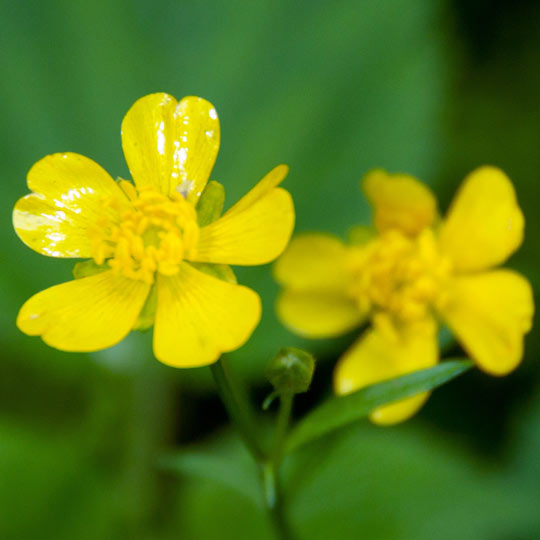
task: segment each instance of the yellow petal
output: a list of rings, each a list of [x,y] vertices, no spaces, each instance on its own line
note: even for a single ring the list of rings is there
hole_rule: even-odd
[[[376,329],[369,330],[349,349],[339,361],[334,374],[334,388],[337,394],[347,394],[364,387],[373,384],[418,370],[434,366],[437,362],[438,354],[435,326],[431,324],[418,331],[403,331],[394,340]],[[405,420],[417,412],[428,397],[429,393],[424,393],[374,409],[369,416],[372,421],[379,424],[392,424]]]
[[[37,162],[29,171],[27,181],[29,188],[34,192],[22,198],[16,203],[13,214],[13,224],[18,235],[25,244],[41,254],[57,257],[67,257],[88,258],[92,256],[92,243],[87,228],[95,226],[98,220],[103,214],[103,200],[113,197],[117,200],[119,210],[129,204],[127,198],[106,171],[93,161],[81,155],[70,153],[49,155]],[[107,212],[114,213],[112,206]]]
[[[60,350],[86,352],[107,348],[121,341],[132,329],[146,299],[150,288],[147,284],[120,276],[111,270],[88,277],[57,285],[40,292],[29,299],[20,310],[17,320],[17,324],[20,330],[29,335],[40,335],[47,344]]]
[[[149,185],[169,196],[177,189],[195,204],[205,187],[216,159],[220,140],[220,127],[216,111],[212,104],[202,98],[190,96],[182,99],[179,103],[170,95],[163,93],[156,93],[140,98],[128,111],[122,122],[122,143],[126,160],[133,179],[138,188]]]
[[[339,294],[330,292],[302,291],[284,290],[276,301],[276,311],[282,322],[294,332],[305,337],[316,338],[322,338],[338,336],[343,334],[358,326],[365,319],[365,314],[361,313],[356,303],[351,299]]]
[[[382,170],[374,170],[367,174],[363,181],[363,189],[374,210],[374,223],[377,229],[382,232],[391,229],[397,229],[408,235],[415,235],[425,228],[432,225],[437,215],[437,202],[431,191],[427,186],[411,176],[404,174],[390,174]]]
[[[242,212],[250,207],[261,198],[267,195],[283,181],[289,172],[289,166],[282,164],[277,166],[269,172],[245,195],[228,211],[231,214]]]
[[[246,342],[260,320],[261,310],[260,298],[255,292],[245,287],[229,283],[197,270],[187,263],[182,263],[178,274],[170,277],[159,275],[157,283],[158,289],[158,303],[155,322],[154,337],[154,352],[157,359],[166,364],[176,367],[192,367],[210,364],[216,361],[222,353],[237,349]]]
[[[518,205],[514,188],[508,177],[499,169],[486,166],[473,171],[465,180],[453,202],[440,230],[440,244],[442,251],[452,258],[455,268],[459,271],[474,271],[487,269],[505,261],[522,243],[524,231],[524,217]]]
[[[256,265],[270,262],[282,253],[290,238],[294,224],[294,208],[291,196],[285,189],[275,187],[283,178],[287,170],[285,166],[279,166],[267,175],[249,192],[219,219],[201,229],[196,254],[192,260],[199,262],[205,262],[238,265]]]
[[[448,300],[441,310],[441,314],[450,328],[460,341],[465,349],[482,370],[494,375],[503,375],[513,370],[521,361],[523,354],[523,337],[530,330],[534,311],[534,303],[532,289],[527,279],[517,273],[507,270],[498,270],[455,278],[448,292]]]
[[[339,238],[330,234],[320,233],[305,233],[297,236],[293,239],[283,254],[276,262],[273,269],[275,279],[283,285],[297,291],[307,290],[332,291],[344,291],[348,280],[346,268],[346,261],[347,247]]]

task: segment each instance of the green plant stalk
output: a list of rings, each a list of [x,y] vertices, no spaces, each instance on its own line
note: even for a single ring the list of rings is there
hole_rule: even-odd
[[[276,532],[277,536],[280,540],[293,540],[284,517],[280,494],[279,481],[279,467],[282,461],[287,429],[292,408],[292,394],[281,398],[273,450],[270,454],[266,452],[259,439],[257,426],[253,410],[244,393],[232,376],[223,359],[211,365],[211,371],[223,402],[244,443],[260,470],[260,479],[262,486],[264,503]]]
[[[266,504],[275,527],[279,533],[282,540],[291,540],[292,538],[285,518],[281,493],[279,474],[284,452],[286,437],[292,411],[293,397],[292,393],[280,395],[280,405],[276,427],[273,450],[269,460],[264,466],[262,472],[263,487]]]
[[[293,400],[294,394],[290,393],[280,395],[280,406],[276,428],[272,458],[276,470],[278,470],[281,464],[283,457],[287,432],[289,426],[292,410]]]
[[[266,453],[259,440],[257,427],[251,406],[244,394],[239,388],[224,360],[221,358],[211,366],[211,371],[219,392],[221,398],[244,443],[256,462],[260,463],[266,460]]]

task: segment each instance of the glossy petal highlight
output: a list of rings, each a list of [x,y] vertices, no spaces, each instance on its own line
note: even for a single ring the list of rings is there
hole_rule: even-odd
[[[108,173],[92,160],[81,155],[70,153],[48,155],[36,163],[29,171],[27,180],[28,186],[33,192],[20,199],[15,206],[13,214],[13,224],[18,235],[26,245],[41,254],[57,257],[88,258],[92,256],[92,241],[88,232],[89,228],[94,227],[106,211],[111,219],[115,219],[119,212],[129,204],[127,198]],[[102,201],[107,198],[113,198],[118,202],[116,211],[112,206],[104,211]]]
[[[238,265],[255,265],[269,263],[282,253],[290,238],[294,225],[294,208],[292,198],[286,190],[275,187],[283,178],[287,170],[284,166],[279,166],[266,176],[249,192],[218,220],[201,229],[197,251],[192,260],[199,262],[205,262]]]
[[[441,310],[441,315],[460,341],[465,349],[481,369],[493,375],[504,375],[516,368],[523,356],[523,337],[530,330],[534,311],[534,303],[532,289],[529,282],[518,273],[507,270],[498,270],[456,278],[448,292],[448,302]]]
[[[92,276],[57,285],[40,292],[32,297],[22,306],[17,319],[17,325],[21,331],[29,335],[40,335],[45,343],[60,350],[75,352],[83,352],[94,351],[112,346],[122,340],[132,329],[146,299],[150,286],[144,283],[116,275],[113,271],[107,271]]]
[[[179,103],[170,95],[163,93],[156,93],[141,98],[130,108],[122,122],[122,143],[126,160],[133,179],[138,188],[149,185],[170,196],[176,189],[195,204],[204,188],[217,157],[220,140],[220,127],[216,111],[212,104],[202,98],[191,96],[182,99]]]
[[[192,367],[206,365],[217,361],[221,353],[234,350],[245,343],[259,322],[261,313],[261,304],[259,296],[253,291],[245,287],[226,282],[197,270],[187,263],[182,263],[178,274],[170,277],[159,275],[157,283],[158,289],[158,302],[156,314],[154,334],[154,354],[161,362],[176,367]]]
[[[514,188],[510,180],[500,169],[486,166],[473,171],[465,180],[453,202],[440,230],[440,242],[441,250],[452,258],[456,271],[475,271],[487,269],[505,261],[522,243],[524,231],[524,218],[518,204]]]
[[[296,291],[344,291],[348,278],[346,267],[346,261],[347,247],[339,238],[330,234],[318,233],[305,233],[297,236],[293,239],[283,254],[276,262],[273,269],[275,279],[281,284]]]
[[[415,235],[425,228],[432,226],[437,214],[437,202],[431,190],[412,176],[404,174],[390,174],[382,170],[374,170],[367,174],[363,181],[363,189],[374,210],[374,223],[377,229],[381,232],[392,229],[397,229],[408,235]]]
[[[429,328],[423,328],[421,333],[414,330],[404,332],[392,339],[376,329],[369,330],[351,347],[339,361],[334,374],[334,388],[337,394],[346,394],[369,385],[421,369],[434,366],[438,359],[438,349],[434,325],[429,324]],[[423,393],[416,396],[377,408],[370,415],[370,419],[374,422],[380,424],[393,424],[405,420],[417,412],[428,397],[428,393]]]
[[[357,305],[352,299],[333,293],[285,290],[281,293],[276,303],[276,311],[282,322],[294,332],[305,337],[314,338],[323,338],[339,336],[355,328],[365,319],[365,315],[360,312]]]

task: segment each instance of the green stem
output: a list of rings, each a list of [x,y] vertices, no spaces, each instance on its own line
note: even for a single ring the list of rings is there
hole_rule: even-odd
[[[286,433],[291,415],[293,395],[281,396],[273,450],[270,457],[261,444],[257,435],[257,426],[253,410],[243,391],[234,379],[224,360],[222,359],[211,365],[211,370],[223,402],[230,416],[247,448],[260,469],[260,476],[264,498],[264,502],[279,540],[293,540],[285,519],[281,501],[279,481],[279,469],[282,459]]]
[[[211,370],[222,400],[232,420],[235,424],[242,439],[256,462],[259,463],[265,460],[265,452],[257,436],[257,427],[252,409],[250,404],[246,397],[235,382],[224,360],[220,359],[211,366]]]
[[[262,466],[262,481],[266,507],[275,530],[277,536],[279,540],[294,540],[285,516],[280,490],[279,479],[279,469],[275,469],[275,462],[268,462]]]
[[[285,518],[279,478],[280,465],[282,461],[287,431],[289,424],[292,410],[293,398],[293,393],[288,394],[282,394],[280,397],[280,405],[275,433],[274,446],[271,458],[263,467],[262,472],[263,487],[264,491],[266,505],[272,519],[275,528],[280,540],[292,540],[292,536]]]
[[[293,397],[293,393],[287,393],[285,394],[281,394],[280,399],[280,406],[277,421],[272,459],[276,470],[279,470],[283,456],[284,445],[292,411]]]

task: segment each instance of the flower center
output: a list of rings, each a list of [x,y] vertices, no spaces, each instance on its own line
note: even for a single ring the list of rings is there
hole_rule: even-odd
[[[126,210],[117,199],[111,198],[103,201],[102,212],[97,225],[91,232],[93,243],[93,258],[97,264],[102,264],[106,261],[113,270],[132,279],[141,280],[150,284],[154,282],[156,272],[170,276],[178,272],[180,263],[183,259],[194,255],[199,234],[196,210],[181,194],[174,194],[170,198],[150,188],[145,187],[137,191],[131,183],[123,180],[118,183],[130,201],[130,208]]]
[[[425,229],[418,236],[411,238],[396,230],[387,231],[365,246],[352,248],[349,253],[348,266],[351,277],[349,293],[357,302],[362,312],[370,312],[374,322],[395,328],[407,323],[412,323],[425,320],[432,307],[444,302],[446,282],[451,270],[450,261],[439,253],[435,236],[431,229]]]

